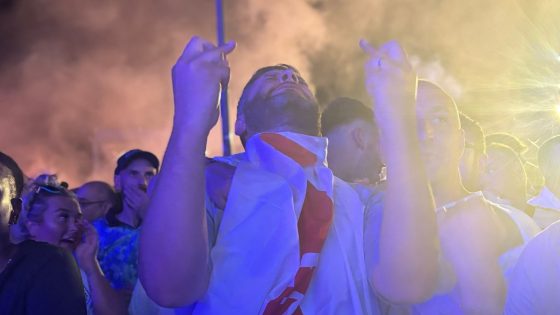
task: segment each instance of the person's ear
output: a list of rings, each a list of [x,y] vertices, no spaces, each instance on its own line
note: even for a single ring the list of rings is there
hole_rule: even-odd
[[[103,216],[105,216],[112,207],[112,204],[109,202],[107,201],[103,203]]]
[[[122,189],[122,184],[121,180],[120,175],[115,175],[114,178],[114,183],[115,191],[120,192]]]
[[[355,128],[354,128],[350,131],[351,137],[354,143],[355,147],[356,147],[361,150],[365,150],[367,146],[367,140],[363,128],[357,127]]]
[[[29,235],[31,239],[35,239],[35,238],[37,234],[37,230],[39,227],[37,222],[32,222],[34,221],[27,220],[25,223],[25,225],[29,233]]]
[[[238,114],[236,119],[235,126],[235,133],[236,135],[241,137],[246,131],[246,127],[245,118],[243,114]]]

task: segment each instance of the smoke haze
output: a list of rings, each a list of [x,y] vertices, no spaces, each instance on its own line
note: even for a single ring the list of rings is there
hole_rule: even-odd
[[[86,180],[99,179],[111,182],[116,157],[125,151],[135,147],[153,151],[161,159],[170,130],[173,111],[170,78],[170,69],[189,38],[195,34],[211,39],[215,38],[215,10],[213,1],[201,0],[124,1],[2,0],[0,4],[0,103],[2,107],[0,149],[14,157],[29,176],[44,171],[54,172],[74,186]],[[230,85],[230,123],[235,119],[235,106],[243,85],[258,67],[278,63],[288,63],[298,67],[315,88],[320,102],[324,104],[337,96],[351,96],[367,101],[363,88],[362,65],[364,57],[356,44],[361,37],[377,44],[396,38],[406,47],[421,76],[429,78],[448,89],[464,112],[481,122],[488,131],[511,131],[521,137],[537,142],[559,131],[557,118],[549,114],[558,103],[560,28],[557,21],[560,5],[553,1],[505,0],[488,1],[340,0],[287,0],[281,1],[225,0],[226,36],[238,42],[238,49],[231,55],[232,77]],[[212,156],[221,154],[220,125],[211,132],[207,155]],[[236,138],[233,151],[241,150]]]

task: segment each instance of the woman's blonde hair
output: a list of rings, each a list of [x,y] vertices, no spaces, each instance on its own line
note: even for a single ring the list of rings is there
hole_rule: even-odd
[[[72,191],[68,190],[67,185],[59,183],[57,176],[53,174],[41,174],[25,187],[22,199],[21,211],[18,218],[17,222],[10,227],[10,233],[11,241],[16,244],[24,241],[30,238],[30,235],[26,225],[28,221],[35,222],[42,222],[43,215],[48,206],[46,199],[53,196],[61,196],[71,198],[77,202],[77,197]]]

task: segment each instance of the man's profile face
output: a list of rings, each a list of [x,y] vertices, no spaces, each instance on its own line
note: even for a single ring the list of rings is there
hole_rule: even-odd
[[[424,83],[419,85],[418,89],[417,104],[417,114],[418,134],[420,142],[421,151],[429,179],[434,179],[439,177],[450,171],[458,170],[459,162],[464,146],[464,140],[462,131],[460,127],[457,110],[447,95],[442,92],[439,88],[431,84]]]
[[[115,189],[118,191],[122,191],[128,187],[136,187],[146,191],[149,183],[152,178],[157,172],[156,168],[153,167],[151,163],[144,159],[139,158],[133,161],[115,177]]]
[[[383,165],[379,151],[379,145],[377,132],[373,126],[368,124],[364,127],[366,139],[365,140],[366,142],[362,157],[360,162],[361,168],[360,172],[364,178],[367,178],[372,184],[378,182],[381,169]]]
[[[481,177],[481,186],[484,191],[489,191],[503,198],[505,193],[509,192],[512,188],[516,188],[520,187],[525,188],[526,184],[526,176],[521,161],[516,157],[514,152],[510,152],[503,149],[489,148],[485,159],[484,168]]]
[[[108,209],[107,205],[111,203],[108,196],[98,189],[86,184],[75,191],[77,197],[83,214],[84,219],[91,222],[94,220],[104,216],[107,209]]]

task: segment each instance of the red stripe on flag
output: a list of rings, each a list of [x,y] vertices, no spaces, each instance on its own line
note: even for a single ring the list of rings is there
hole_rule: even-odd
[[[317,157],[311,152],[297,143],[279,134],[271,133],[264,133],[260,135],[262,140],[271,145],[279,151],[288,156],[294,160],[299,164],[303,166],[310,166],[316,163]]]
[[[317,190],[310,182],[307,182],[307,187],[306,194],[302,208],[298,221],[298,229],[300,248],[300,258],[307,253],[320,254],[333,219],[333,202],[325,192]],[[308,289],[316,266],[312,267],[300,267],[296,273],[294,281],[294,287],[288,287],[276,298],[267,304],[263,314],[268,315],[273,315],[284,314],[290,307],[293,303],[300,302],[293,298],[288,298],[292,293],[297,292],[304,295]],[[279,134],[267,133],[261,135],[261,139],[266,142],[304,167],[314,165],[317,161],[317,157],[312,153],[295,142]],[[303,315],[301,308],[298,305],[293,314],[299,315]]]
[[[303,257],[303,253],[320,253],[332,222],[333,216],[333,205],[332,201],[326,193],[322,191],[318,191],[312,184],[308,182],[306,194],[301,213],[298,222],[298,230],[300,233],[300,253]]]

